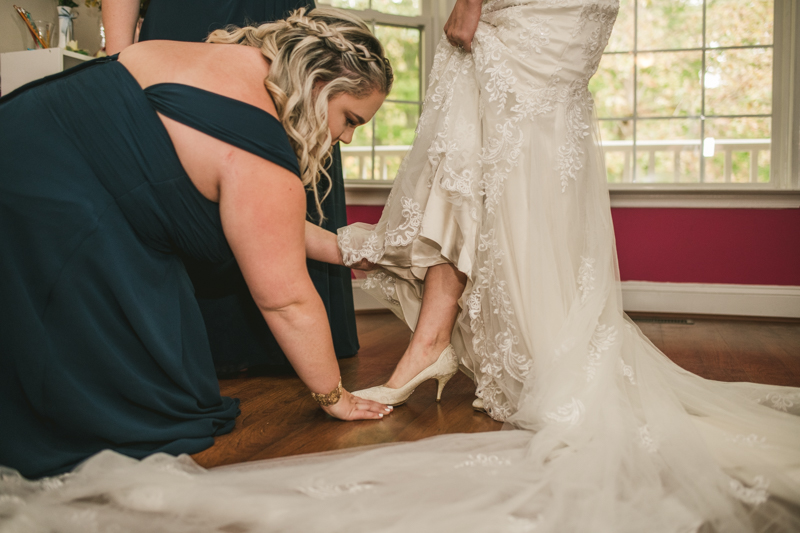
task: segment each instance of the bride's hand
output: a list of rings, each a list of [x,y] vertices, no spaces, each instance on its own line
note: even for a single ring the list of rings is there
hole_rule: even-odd
[[[448,41],[455,47],[462,48],[468,52],[471,52],[471,46],[473,38],[478,26],[481,12],[482,0],[457,0],[447,22],[444,27],[444,31]]]
[[[334,417],[343,420],[379,419],[392,412],[392,408],[376,402],[359,398],[355,396],[343,389],[342,395],[337,403],[329,406],[323,406],[322,408],[325,412]]]

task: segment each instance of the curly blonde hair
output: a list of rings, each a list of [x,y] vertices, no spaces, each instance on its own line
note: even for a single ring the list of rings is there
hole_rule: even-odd
[[[335,96],[345,93],[362,99],[376,90],[388,95],[393,81],[392,69],[381,44],[361,19],[344,11],[327,7],[319,7],[309,12],[304,8],[296,10],[286,19],[253,27],[231,27],[211,33],[207,39],[209,43],[237,44],[258,47],[271,64],[270,72],[264,82],[275,103],[278,114],[298,159],[303,185],[313,190],[320,224],[324,219],[320,203],[330,191],[332,182],[325,168],[331,156],[332,141],[328,125],[328,101]],[[317,185],[323,174],[328,181],[324,195],[320,196]]]

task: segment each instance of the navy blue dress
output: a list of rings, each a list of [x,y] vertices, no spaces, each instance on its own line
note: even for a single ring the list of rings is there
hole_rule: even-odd
[[[219,265],[187,258],[186,263],[206,325],[216,367],[222,373],[257,367],[288,368],[289,364],[253,300],[235,261]],[[301,7],[314,7],[314,0],[151,0],[142,25],[140,40],[171,40],[193,42],[203,42],[210,32],[232,24],[240,27],[285,18],[292,11]],[[326,308],[336,356],[342,358],[355,355],[359,349],[356,327],[350,270],[341,266],[307,260],[309,274]],[[322,227],[334,233],[347,222],[341,155],[338,143],[334,148],[331,165],[328,169],[332,182],[332,189],[322,205],[326,219]],[[313,194],[309,193],[307,204],[310,221],[317,223],[318,216]]]
[[[187,258],[221,265],[233,257],[222,230],[218,205],[202,196],[182,168],[172,143],[156,111],[231,144],[256,154],[299,174],[297,161],[281,124],[268,113],[244,103],[184,85],[160,84],[143,90],[123,65],[108,57],[28,85],[0,100],[0,401],[0,463],[32,478],[66,471],[106,447],[136,458],[156,452],[195,453],[212,446],[215,436],[231,431],[239,412],[237,400],[221,397],[201,311],[183,261]]]

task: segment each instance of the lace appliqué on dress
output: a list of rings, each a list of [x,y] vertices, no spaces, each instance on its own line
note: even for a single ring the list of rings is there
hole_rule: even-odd
[[[751,447],[763,447],[767,446],[766,441],[766,437],[755,434],[738,434],[734,435],[728,436],[726,440],[735,444]]]
[[[581,265],[578,274],[578,286],[580,294],[580,300],[582,304],[585,303],[590,292],[595,288],[593,282],[595,281],[594,268],[595,259],[581,256]]]
[[[649,430],[649,426],[646,424],[638,428],[640,429],[638,431],[639,441],[640,445],[649,453],[656,453],[658,450],[658,446],[656,441],[651,435]]]
[[[621,356],[618,360],[618,365],[619,371],[622,375],[628,379],[631,385],[636,385],[634,374],[632,367],[624,362]]]
[[[397,247],[409,245],[420,232],[423,214],[419,204],[409,197],[401,197],[402,209],[402,222],[397,228],[386,232],[386,244]]]
[[[759,505],[767,501],[768,497],[768,493],[769,481],[763,476],[756,476],[753,480],[753,484],[749,487],[745,485],[737,479],[731,478],[729,482],[729,487],[733,495],[742,502],[755,506]]]
[[[507,458],[503,458],[496,455],[490,455],[480,454],[474,455],[470,454],[466,460],[455,465],[454,468],[477,467],[494,467],[511,466],[511,461]]]
[[[306,487],[297,488],[297,491],[311,497],[318,499],[327,499],[343,495],[351,495],[373,489],[376,483],[368,482],[352,483],[337,485],[333,485],[320,481],[314,485]]]
[[[556,409],[555,411],[547,413],[545,417],[548,420],[555,422],[563,423],[571,425],[576,425],[582,422],[585,411],[585,405],[578,399],[572,398],[570,402]]]
[[[399,306],[400,302],[396,298],[396,279],[384,272],[370,272],[362,285],[364,289],[380,289],[384,300],[393,305]]]
[[[617,336],[617,331],[616,326],[598,325],[592,337],[589,345],[588,362],[584,369],[587,373],[587,382],[591,382],[595,378],[597,369],[600,367],[603,354],[608,351],[615,341]]]
[[[782,393],[774,392],[767,395],[767,396],[758,400],[758,403],[772,407],[774,409],[787,412],[793,407],[800,402],[800,393]]]
[[[509,516],[509,524],[506,530],[509,533],[528,533],[535,532],[538,527],[543,523],[543,519],[540,515],[535,519],[531,519],[513,516]]]
[[[377,234],[373,232],[369,235],[360,248],[356,249],[352,247],[352,232],[351,228],[343,228],[339,233],[337,240],[340,251],[341,251],[344,265],[349,267],[364,259],[375,264],[383,257],[384,251],[383,245],[379,241]]]

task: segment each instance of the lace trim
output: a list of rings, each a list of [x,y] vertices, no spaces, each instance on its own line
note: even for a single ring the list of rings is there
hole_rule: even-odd
[[[587,382],[593,381],[596,375],[597,370],[601,365],[601,361],[603,354],[609,350],[616,340],[617,334],[616,326],[598,325],[592,337],[589,345],[588,362],[584,369],[587,373]]]
[[[546,420],[572,425],[576,425],[582,422],[585,411],[585,407],[582,401],[573,397],[570,402],[545,415]]]
[[[419,204],[415,202],[411,197],[401,197],[401,203],[403,208],[401,212],[402,220],[401,224],[393,230],[387,231],[386,236],[386,243],[391,246],[399,247],[409,245],[419,233],[421,228],[423,213]]]
[[[496,455],[488,455],[480,454],[474,455],[470,454],[466,460],[453,466],[457,469],[467,467],[492,467],[511,466],[511,461],[507,458],[503,458]]]
[[[766,437],[755,434],[738,434],[729,436],[726,440],[735,444],[740,445],[751,447],[766,447]]]
[[[337,238],[338,245],[342,255],[344,265],[349,267],[357,263],[363,259],[373,263],[378,263],[384,254],[384,250],[383,246],[379,241],[378,235],[374,232],[371,232],[360,248],[356,249],[352,247],[352,229],[348,227],[341,229]]]
[[[347,494],[350,495],[373,489],[376,484],[371,482],[365,482],[336,485],[332,485],[323,481],[319,481],[314,485],[306,487],[300,487],[296,489],[298,492],[317,499],[327,499]]]
[[[637,385],[635,379],[633,370],[631,366],[626,364],[621,356],[618,361],[619,372],[628,379],[631,385]]]
[[[530,533],[535,531],[544,521],[542,517],[538,516],[534,519],[530,519],[522,517],[510,516],[508,518],[509,525],[505,530],[509,533]]]
[[[649,453],[656,453],[658,450],[658,446],[656,441],[650,433],[649,426],[646,424],[639,428],[638,432],[640,445]]]
[[[380,272],[370,272],[362,285],[364,289],[380,289],[384,300],[393,305],[399,306],[400,302],[396,298],[396,279],[385,272],[378,271]]]
[[[774,409],[786,412],[797,404],[800,404],[800,392],[780,393],[774,392],[769,394],[765,397],[757,400],[758,403],[763,404],[767,404]]]
[[[749,487],[745,485],[737,479],[730,478],[729,483],[729,487],[734,497],[745,503],[755,506],[757,506],[767,501],[768,497],[768,493],[769,481],[763,476],[756,476],[753,480],[753,485]]]
[[[578,284],[580,295],[580,301],[582,304],[586,302],[589,293],[595,289],[593,282],[595,281],[594,268],[595,259],[581,256],[582,263],[579,269],[578,278]]]
[[[552,19],[551,17],[542,18],[534,16],[527,18],[525,26],[519,38],[522,43],[521,48],[523,55],[527,55],[527,51],[534,50],[537,54],[542,54],[542,49],[550,44],[550,34],[551,30],[548,26]]]

